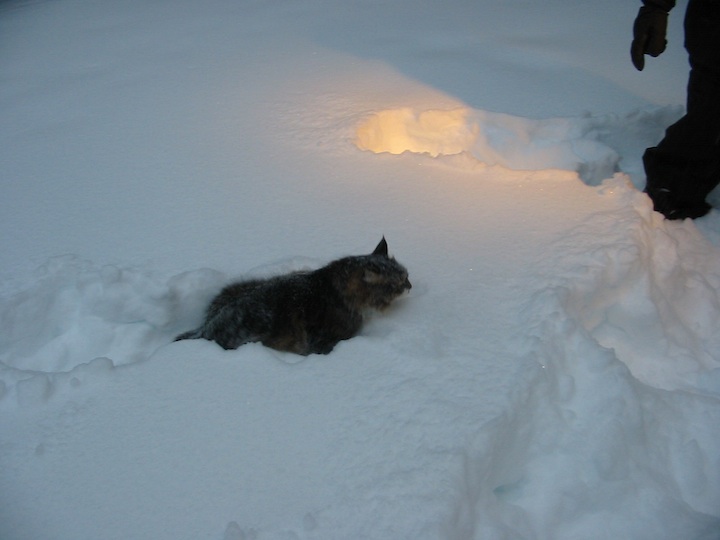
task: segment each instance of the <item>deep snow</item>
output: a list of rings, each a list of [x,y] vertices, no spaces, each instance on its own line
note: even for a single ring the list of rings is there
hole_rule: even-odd
[[[629,33],[638,6],[633,2],[415,1],[125,1],[50,0],[0,2],[0,146],[2,257],[0,287],[0,539],[84,539],[617,539],[718,540],[720,526],[720,212],[695,221],[665,222],[642,193],[641,155],[682,112],[687,64],[681,45],[682,0],[671,16],[668,51],[637,74],[629,62]],[[316,267],[339,256],[369,252],[384,233],[393,254],[409,269],[413,291],[328,356],[297,357],[250,344],[232,352],[205,341],[171,342],[174,335],[197,324],[208,299],[229,279]]]

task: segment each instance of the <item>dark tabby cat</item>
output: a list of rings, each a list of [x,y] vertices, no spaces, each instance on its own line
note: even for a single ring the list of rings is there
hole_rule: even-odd
[[[202,338],[215,341],[225,349],[234,349],[246,343],[259,341],[270,348],[305,355],[313,353],[328,354],[338,342],[355,336],[361,328],[366,308],[385,309],[396,298],[411,287],[406,269],[389,255],[384,236],[371,255],[343,257],[315,271],[298,272],[266,279],[249,280],[228,285],[214,298],[208,307],[204,324],[200,328],[180,335],[175,340]]]

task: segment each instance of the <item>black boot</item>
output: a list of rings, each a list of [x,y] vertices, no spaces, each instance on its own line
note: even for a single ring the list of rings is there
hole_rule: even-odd
[[[697,182],[687,177],[688,167],[680,166],[659,153],[658,148],[648,148],[642,157],[647,177],[645,191],[653,201],[654,210],[661,213],[668,219],[674,220],[690,218],[694,219],[706,215],[712,208],[704,199],[706,192],[701,186],[702,182]]]
[[[653,202],[654,210],[664,215],[667,219],[674,220],[679,220],[688,218],[693,219],[701,217],[705,215],[712,209],[711,205],[704,201],[694,205],[688,206],[677,200],[669,189],[665,188],[654,188],[646,186],[645,191],[650,197]]]

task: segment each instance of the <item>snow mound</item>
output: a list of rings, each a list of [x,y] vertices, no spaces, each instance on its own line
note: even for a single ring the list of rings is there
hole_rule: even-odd
[[[682,111],[676,107],[658,108],[652,111],[635,111],[624,116],[613,115],[567,118],[533,119],[469,108],[415,110],[408,107],[375,112],[356,128],[355,144],[358,148],[376,153],[401,154],[405,152],[427,154],[433,157],[465,153],[478,161],[488,165],[497,165],[516,170],[534,170],[561,169],[577,172],[586,184],[597,185],[620,170],[621,153],[637,156],[635,161],[623,166],[624,172],[637,173],[636,185],[640,183],[641,170],[639,159],[644,148],[659,140],[666,126],[681,115]],[[633,152],[626,151],[628,145],[635,147]]]
[[[5,367],[24,372],[56,373],[69,371],[96,358],[110,357],[116,366],[145,360],[160,346],[167,343],[178,328],[191,327],[202,312],[207,299],[222,283],[222,273],[210,270],[200,270],[182,273],[164,282],[146,272],[109,265],[99,267],[76,256],[62,256],[51,259],[37,271],[39,281],[34,285],[0,302],[0,361]]]
[[[520,376],[509,412],[485,425],[465,456],[466,495],[457,511],[461,528],[476,538],[579,538],[587,531],[603,531],[602,537],[717,539],[717,509],[720,505],[720,489],[711,479],[720,478],[716,426],[720,419],[717,396],[720,391],[720,365],[713,355],[718,348],[720,259],[702,257],[712,251],[691,223],[669,224],[647,209],[644,195],[631,188],[622,174],[603,185],[603,192],[627,200],[626,210],[612,215],[597,214],[559,242],[567,265],[577,273],[552,278],[528,300],[525,310],[528,369]],[[588,235],[601,226],[608,236]],[[657,516],[674,516],[666,521]]]
[[[710,387],[715,369],[714,392],[720,392],[720,374],[716,351],[720,350],[720,256],[690,222],[668,226],[654,212],[646,212],[633,219],[619,219],[627,227],[614,229],[615,233],[584,247],[582,254],[573,249],[568,249],[568,257],[590,259],[583,264],[586,274],[582,280],[562,285],[562,301],[569,316],[580,323],[602,346],[612,350],[638,380],[653,387],[669,390],[682,389],[695,391],[703,385]],[[579,235],[589,232],[606,220],[608,216],[597,216],[572,233]],[[643,195],[632,190],[623,190],[638,208]],[[613,190],[611,182],[603,186]]]

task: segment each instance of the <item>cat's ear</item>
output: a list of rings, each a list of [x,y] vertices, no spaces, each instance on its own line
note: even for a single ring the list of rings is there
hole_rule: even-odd
[[[388,257],[388,248],[387,243],[384,237],[384,235],[381,240],[373,252],[372,255],[381,255],[387,257]]]

